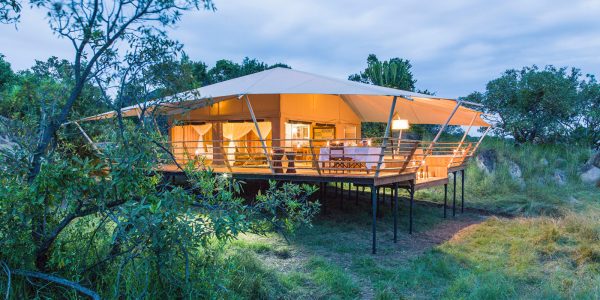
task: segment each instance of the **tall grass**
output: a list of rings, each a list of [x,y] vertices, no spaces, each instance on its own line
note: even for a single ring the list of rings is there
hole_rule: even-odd
[[[572,210],[584,210],[597,207],[593,205],[598,199],[598,188],[582,183],[579,179],[580,170],[592,153],[589,149],[581,148],[568,145],[536,145],[528,144],[516,146],[510,142],[495,138],[484,140],[479,151],[494,151],[497,156],[496,168],[491,174],[487,174],[478,167],[474,157],[466,170],[465,199],[468,206],[485,209],[495,212],[524,215],[562,215]],[[421,191],[416,197],[439,202],[443,201],[443,187]],[[522,179],[513,178],[510,174],[509,170],[511,162],[518,165],[522,173]],[[564,174],[566,181],[560,185],[555,178],[556,173]],[[457,194],[460,198],[460,175],[458,175]],[[452,191],[452,181],[449,185],[449,197]]]

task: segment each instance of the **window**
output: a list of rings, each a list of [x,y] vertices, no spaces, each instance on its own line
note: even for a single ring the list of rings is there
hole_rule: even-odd
[[[291,146],[308,146],[308,140],[310,137],[310,124],[292,123],[285,123],[285,130],[286,146],[290,147]],[[306,139],[307,141],[302,141]]]
[[[357,127],[355,126],[345,126],[344,131],[344,138],[347,139],[356,139],[357,137]]]

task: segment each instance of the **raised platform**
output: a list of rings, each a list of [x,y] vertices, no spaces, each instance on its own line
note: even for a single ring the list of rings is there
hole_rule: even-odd
[[[308,182],[345,182],[363,185],[370,185],[379,186],[388,185],[396,183],[408,183],[416,180],[416,173],[404,173],[400,174],[389,172],[382,172],[376,177],[373,171],[371,174],[344,172],[346,173],[324,172],[319,173],[311,169],[296,169],[296,173],[272,173],[270,169],[264,168],[236,167],[232,167],[231,171],[225,167],[213,167],[212,170],[218,174],[229,174],[234,178],[242,180],[274,180],[285,181]],[[159,169],[171,176],[176,176],[184,174],[176,165],[163,165]]]

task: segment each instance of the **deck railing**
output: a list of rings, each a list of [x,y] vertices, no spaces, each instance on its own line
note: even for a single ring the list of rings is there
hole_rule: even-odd
[[[429,163],[446,168],[461,165],[476,151],[471,143],[447,142],[430,143],[432,142],[390,138],[382,150],[383,138],[372,138],[370,139],[343,139],[329,140],[307,139],[266,139],[264,145],[261,140],[226,140],[196,141],[173,141],[169,145],[179,164],[185,164],[192,160],[211,167],[243,172],[269,172],[277,174],[309,173],[318,174],[375,175],[414,173],[418,173],[427,176]]]

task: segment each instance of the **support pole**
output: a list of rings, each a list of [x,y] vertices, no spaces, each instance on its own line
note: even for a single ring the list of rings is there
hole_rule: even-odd
[[[410,197],[409,216],[409,234],[412,234],[413,230],[413,213],[414,197],[415,181],[410,181],[410,185],[409,189]]]
[[[461,213],[464,213],[464,193],[465,175],[465,171],[463,168],[461,171]]]
[[[455,217],[456,211],[456,181],[457,171],[453,172],[453,196],[452,213],[453,217]]]
[[[328,203],[327,194],[327,186],[328,186],[326,182],[322,183],[321,182],[323,189],[323,201],[322,199],[323,207],[323,213],[326,214],[327,214]]]
[[[342,211],[344,208],[344,183],[342,182],[340,182],[340,207]]]
[[[376,196],[378,204],[379,204],[380,200],[380,187],[376,187]],[[379,216],[380,216],[379,211],[379,205],[377,208],[376,215]]]
[[[458,152],[461,148],[468,134],[471,129],[475,119],[477,118],[478,114],[476,112],[469,124],[468,128],[463,135],[462,138],[457,147],[453,152],[452,158],[451,159],[448,165],[448,167],[451,167]]]
[[[244,95],[245,100],[255,126],[259,139],[261,142],[265,157],[272,174],[275,174],[267,149],[265,140],[264,140],[262,135],[255,115],[251,104],[248,95]]]
[[[397,228],[398,208],[398,183],[394,183],[393,189],[393,195],[394,219],[393,218],[394,225],[393,223],[394,229],[393,227],[394,233],[394,243],[397,243]]]
[[[387,146],[387,142],[390,136],[391,124],[395,110],[395,108],[397,100],[397,96],[394,96],[393,98],[389,116],[384,136],[381,147],[381,151],[379,157],[375,174],[375,178],[378,178],[380,173],[380,169],[383,162],[384,152],[385,154],[385,149]]]
[[[461,101],[457,101],[457,103],[450,115],[446,121],[442,126],[435,137],[432,141],[427,149],[424,154],[422,161],[424,161],[427,156],[432,152],[434,146],[437,141],[441,136],[441,135],[451,120],[462,103]]]
[[[446,218],[447,216],[447,200],[448,184],[444,184],[444,198],[443,217]]]
[[[101,155],[102,153],[92,140],[80,125],[78,122],[73,122],[82,134],[87,141],[91,146],[94,151]]]
[[[377,203],[376,190],[374,185],[371,186],[371,191],[372,211],[372,254],[376,254],[376,233],[377,213]]]
[[[492,128],[491,126],[487,128],[482,135],[478,141],[472,153],[475,153],[476,149],[477,150],[485,136],[486,136],[491,129]]]

